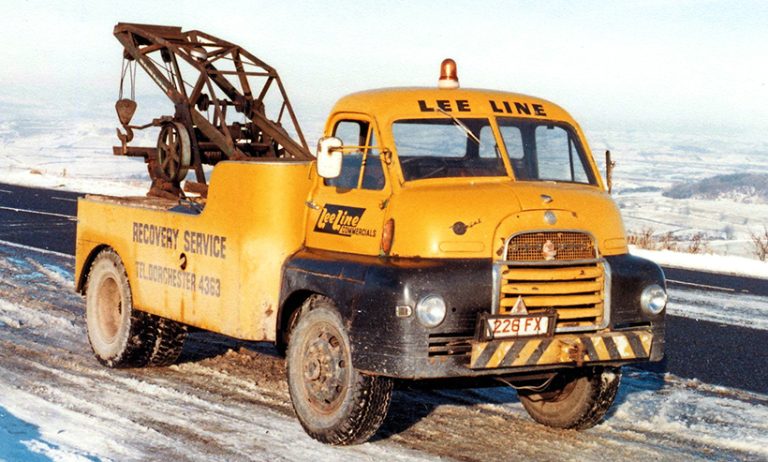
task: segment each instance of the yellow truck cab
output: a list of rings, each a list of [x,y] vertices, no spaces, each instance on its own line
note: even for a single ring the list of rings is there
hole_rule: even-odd
[[[391,88],[357,93],[344,97],[332,108],[314,161],[273,158],[218,162],[213,171],[206,200],[195,203],[168,199],[89,196],[79,201],[75,282],[77,290],[86,295],[88,336],[98,360],[111,367],[163,365],[176,360],[189,325],[248,340],[274,342],[286,355],[290,394],[299,420],[310,436],[332,445],[365,442],[379,428],[387,412],[394,379],[497,378],[518,389],[521,401],[535,421],[561,428],[588,428],[601,420],[617,394],[621,365],[662,360],[664,343],[665,279],[657,264],[630,255],[619,211],[607,192],[581,129],[565,110],[550,101],[515,93],[459,88],[453,61],[446,61],[438,88]]]

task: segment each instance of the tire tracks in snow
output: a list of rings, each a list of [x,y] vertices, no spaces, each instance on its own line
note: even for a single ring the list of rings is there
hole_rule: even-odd
[[[335,448],[316,443],[305,434],[294,417],[286,385],[284,363],[271,346],[233,340],[213,334],[193,331],[178,364],[163,369],[105,369],[92,357],[85,334],[82,300],[60,276],[72,271],[72,260],[57,255],[25,253],[25,249],[0,247],[0,388],[0,405],[41,428],[43,436],[59,444],[77,448],[99,457],[121,460],[162,459],[201,460],[291,460],[303,459],[388,460],[559,460],[650,459],[655,460],[762,459],[768,454],[750,450],[763,444],[760,411],[743,424],[730,420],[723,425],[754,439],[754,446],[728,442],[715,436],[699,437],[699,425],[717,425],[716,405],[730,405],[736,415],[755,405],[765,407],[762,396],[733,394],[729,389],[700,390],[697,384],[630,369],[608,421],[586,432],[551,429],[531,422],[511,389],[501,388],[459,390],[426,388],[404,382],[397,388],[389,417],[373,442],[350,448]],[[693,396],[702,410],[687,410],[684,397]]]

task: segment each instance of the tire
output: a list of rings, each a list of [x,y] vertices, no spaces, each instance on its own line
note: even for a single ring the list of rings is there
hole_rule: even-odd
[[[148,340],[151,341],[154,335],[154,340],[147,364],[147,366],[156,367],[161,367],[168,366],[176,362],[182,351],[188,333],[186,325],[164,318],[141,312],[142,314],[152,320],[149,324],[151,327],[147,333]]]
[[[619,387],[621,375],[620,368],[608,367],[589,367],[558,374],[545,390],[532,392],[525,390],[518,390],[519,398],[527,412],[535,421],[551,427],[582,430],[590,428],[601,421],[614,401]]]
[[[98,254],[91,265],[86,286],[86,323],[89,342],[98,361],[104,365],[112,368],[158,366],[171,364],[176,360],[181,352],[186,335],[186,327],[181,324],[137,310],[133,307],[131,291],[125,268],[119,256],[111,249],[105,249]]]
[[[291,335],[287,353],[287,373],[289,389],[294,409],[301,424],[307,433],[316,440],[333,445],[350,445],[364,442],[374,435],[386,417],[394,384],[390,378],[364,374],[353,368],[351,361],[350,342],[340,316],[331,301],[326,298],[316,296],[311,299],[311,310],[301,316]]]

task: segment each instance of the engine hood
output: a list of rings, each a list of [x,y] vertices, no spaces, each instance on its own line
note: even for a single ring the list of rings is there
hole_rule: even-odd
[[[504,240],[512,234],[529,231],[573,230],[586,232],[594,236],[600,255],[613,255],[627,252],[625,233],[618,208],[607,193],[593,186],[547,182],[515,182],[510,180],[495,182],[456,182],[408,184],[392,197],[389,206],[389,214],[395,221],[395,236],[391,254],[406,257],[441,258],[499,258]]]

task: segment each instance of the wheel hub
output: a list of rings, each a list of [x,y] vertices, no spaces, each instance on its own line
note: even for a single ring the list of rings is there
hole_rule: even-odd
[[[322,366],[319,360],[315,359],[307,362],[305,369],[305,378],[311,381],[315,381],[319,379],[321,375],[321,368]]]
[[[325,412],[330,412],[339,406],[346,381],[348,372],[346,361],[346,352],[337,332],[329,326],[323,326],[316,329],[307,345],[303,360],[303,376],[308,398],[311,404],[319,410]]]
[[[98,287],[97,292],[97,320],[99,325],[100,331],[106,342],[112,342],[117,335],[119,328],[122,310],[121,299],[117,282],[112,278],[105,278]]]

